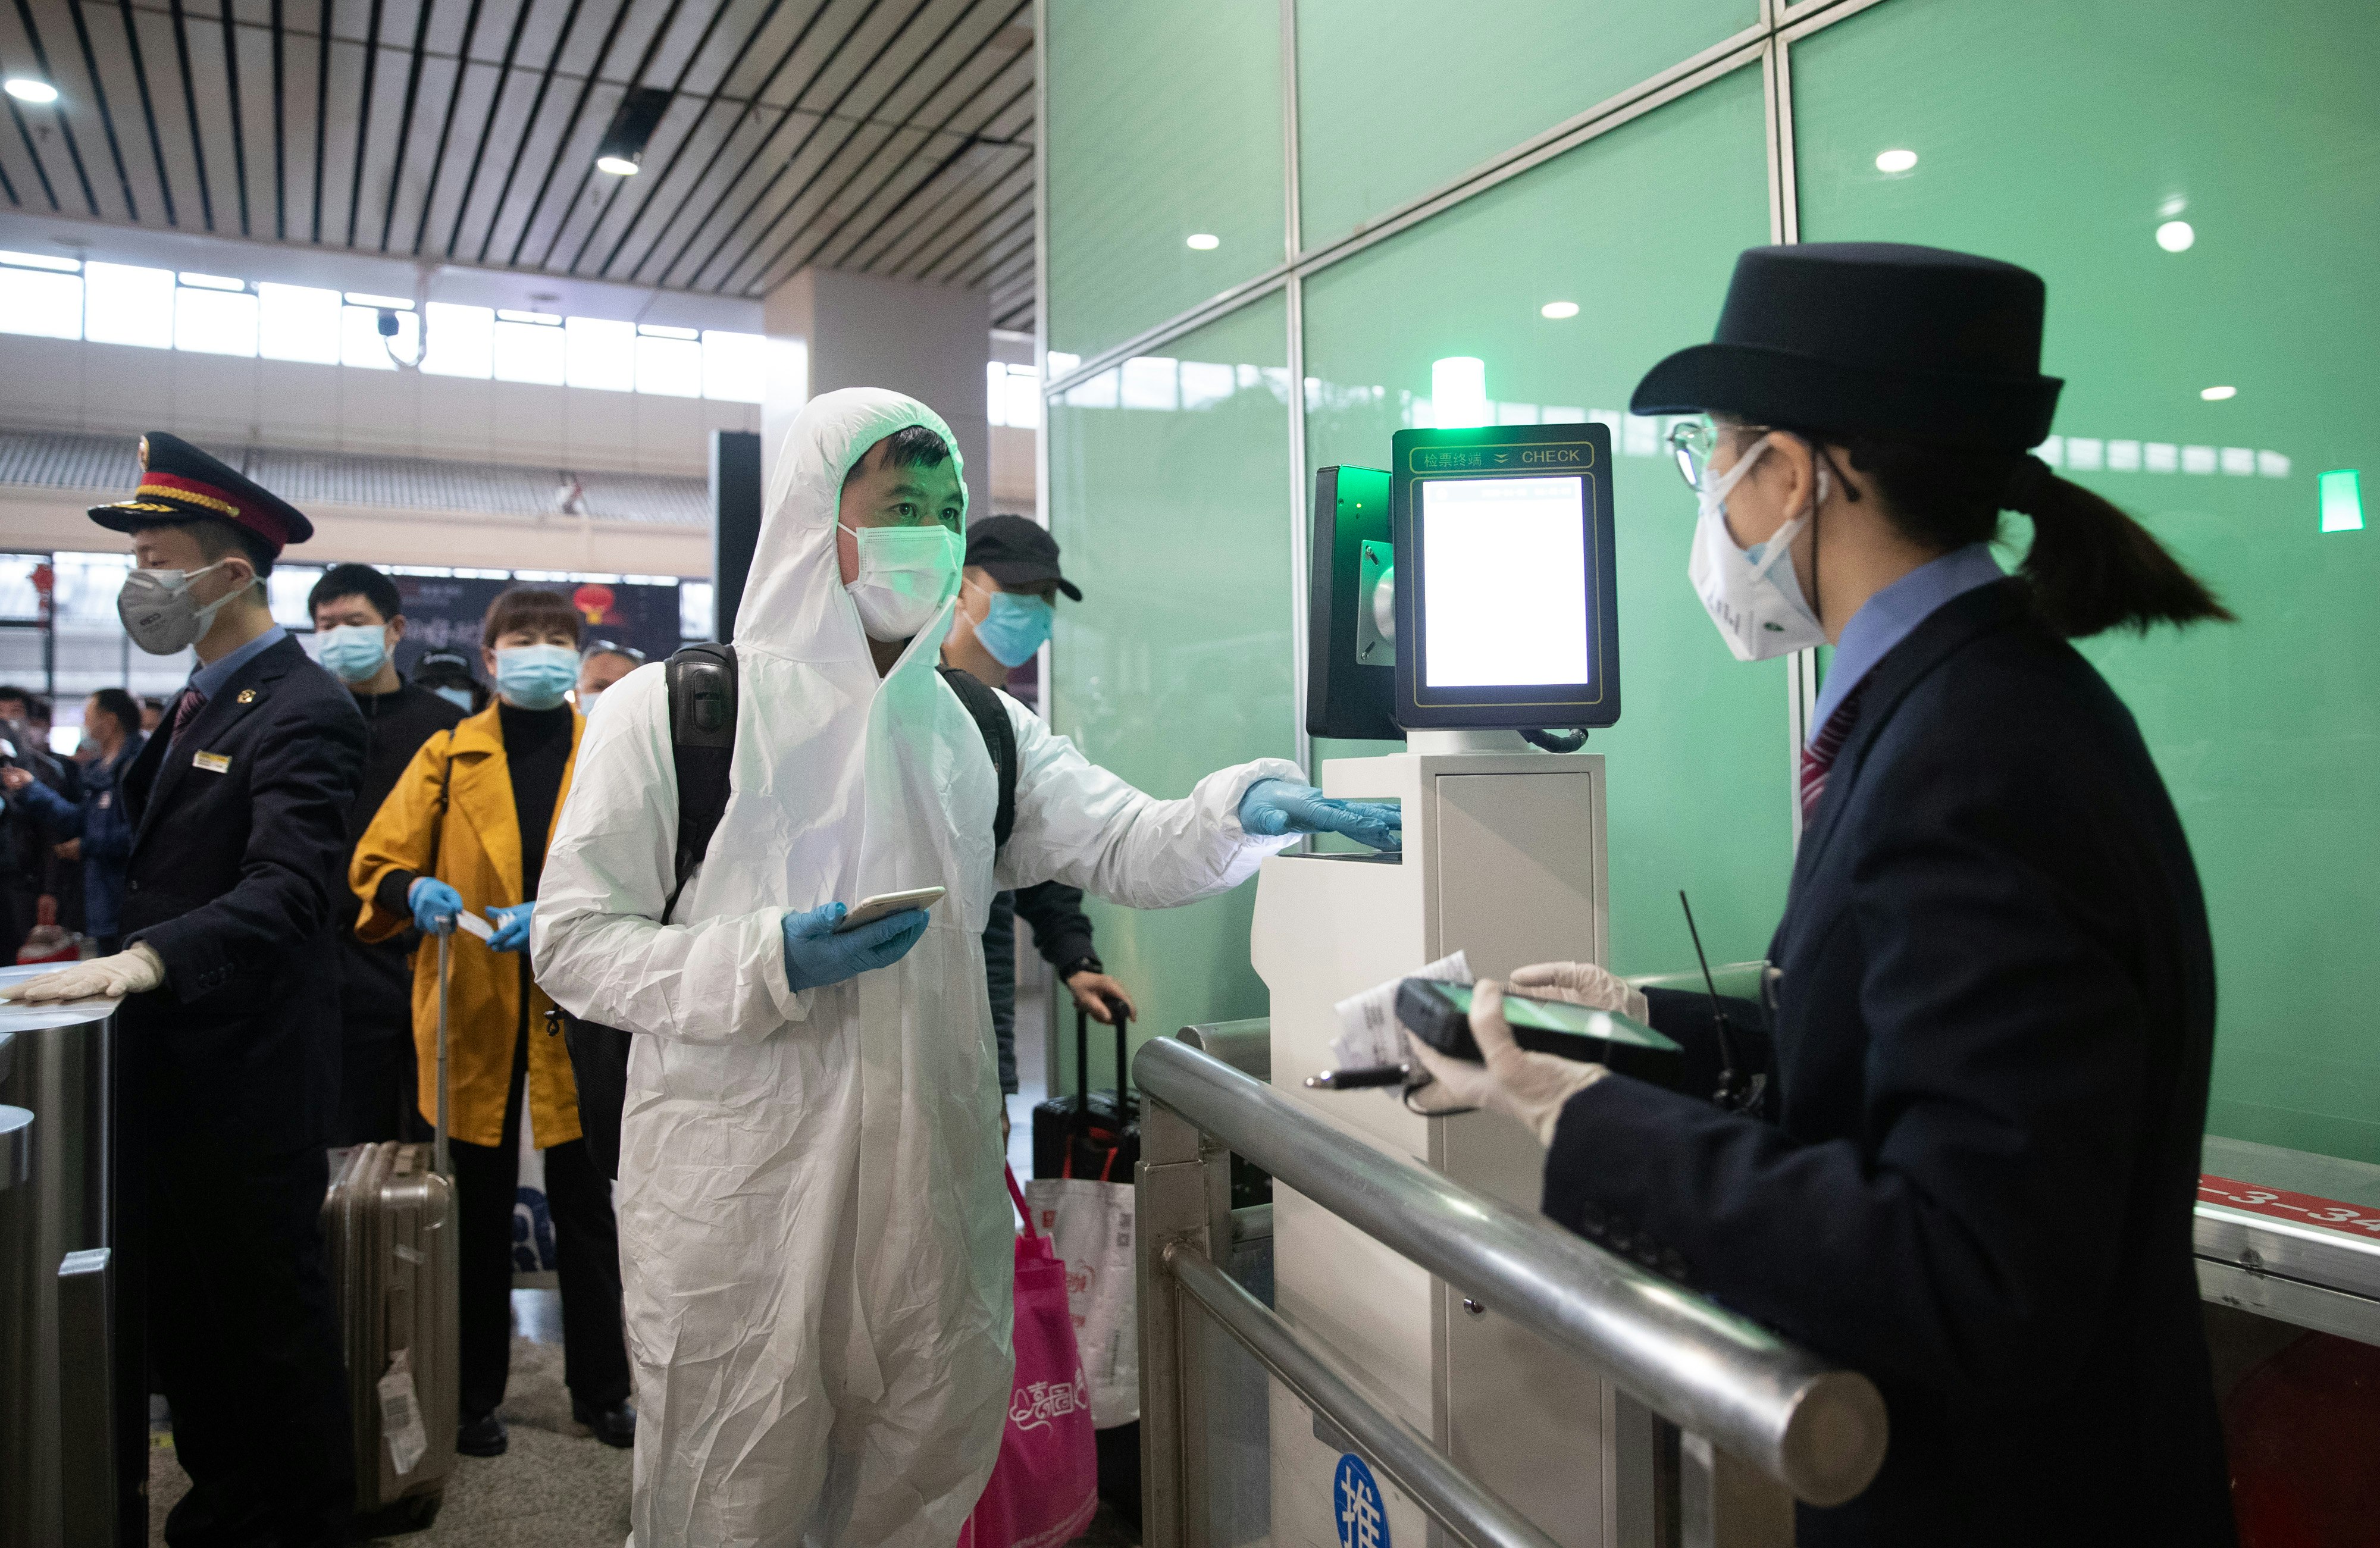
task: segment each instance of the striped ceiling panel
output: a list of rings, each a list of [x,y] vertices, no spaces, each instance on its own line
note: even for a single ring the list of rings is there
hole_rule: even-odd
[[[1033,60],[1029,0],[16,0],[0,9],[0,69],[49,79],[62,95],[46,108],[0,97],[0,196],[27,212],[713,293],[757,296],[806,264],[989,288],[995,327],[1033,327]],[[668,94],[635,177],[596,171],[596,148],[626,92],[639,87]]]

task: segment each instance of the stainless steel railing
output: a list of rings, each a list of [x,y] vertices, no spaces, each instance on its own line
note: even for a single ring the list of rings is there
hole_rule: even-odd
[[[1197,1457],[1184,1454],[1182,1367],[1182,1295],[1196,1302],[1301,1397],[1361,1443],[1401,1488],[1460,1538],[1477,1544],[1544,1544],[1544,1535],[1468,1479],[1445,1455],[1335,1377],[1275,1314],[1236,1289],[1211,1264],[1231,1242],[1227,1155],[1234,1152],[1443,1280],[1589,1363],[1651,1410],[1818,1506],[1855,1497],[1881,1466],[1888,1433],[1883,1401],[1865,1376],[1834,1367],[1703,1297],[1602,1250],[1547,1221],[1342,1134],[1250,1076],[1182,1041],[1155,1041],[1142,1047],[1133,1066],[1145,1103],[1137,1241],[1141,1269],[1145,1542],[1167,1548],[1197,1535],[1184,1524]]]

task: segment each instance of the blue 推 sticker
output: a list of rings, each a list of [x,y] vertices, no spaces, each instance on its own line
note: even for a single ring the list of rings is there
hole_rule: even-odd
[[[1333,1490],[1334,1514],[1340,1548],[1390,1548],[1390,1537],[1382,1494],[1366,1464],[1353,1453],[1342,1455],[1337,1465]]]

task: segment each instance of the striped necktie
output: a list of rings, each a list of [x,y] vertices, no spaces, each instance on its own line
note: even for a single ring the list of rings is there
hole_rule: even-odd
[[[172,717],[168,737],[169,744],[176,741],[207,701],[205,695],[193,684],[185,688],[176,704]]]
[[[1799,796],[1803,822],[1807,824],[1813,817],[1822,797],[1832,765],[1856,722],[1859,707],[1866,684],[1864,681],[1838,704],[1817,734],[1802,751],[1799,782]]]

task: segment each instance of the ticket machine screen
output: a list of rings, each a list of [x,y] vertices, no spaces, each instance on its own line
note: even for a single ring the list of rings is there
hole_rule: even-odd
[[[1590,682],[1585,480],[1575,476],[1421,480],[1420,536],[1429,559],[1425,573],[1425,682],[1434,687],[1573,684]]]

